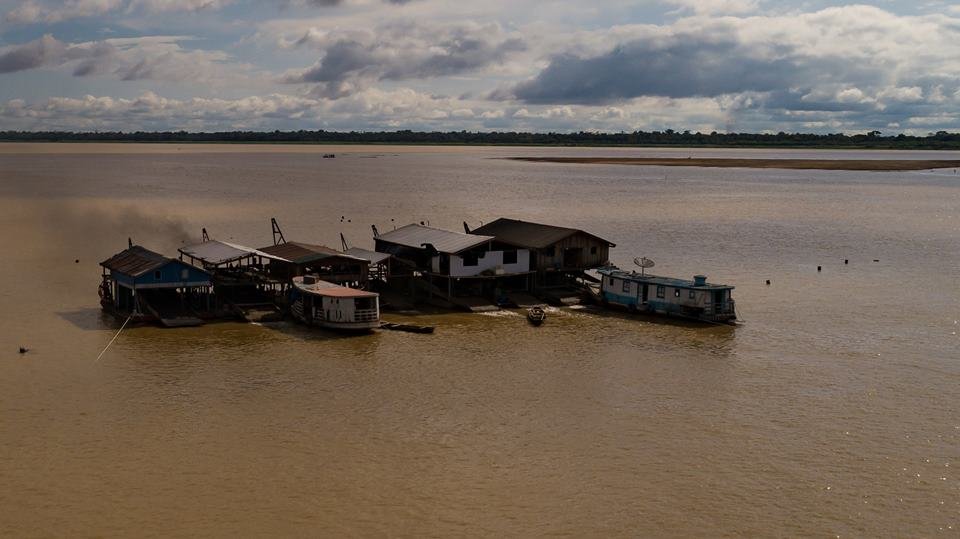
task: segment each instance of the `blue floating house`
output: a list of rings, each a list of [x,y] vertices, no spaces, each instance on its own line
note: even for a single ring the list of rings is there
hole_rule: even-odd
[[[176,259],[170,258],[137,245],[132,246],[102,262],[103,278],[100,288],[101,305],[104,309],[120,317],[136,322],[159,322],[166,326],[201,325],[203,316],[210,310],[212,286],[211,275],[206,271]]]
[[[731,296],[733,286],[708,283],[706,276],[698,275],[692,280],[688,280],[629,272],[612,266],[597,270],[602,278],[600,289],[600,301],[605,305],[613,305],[628,309],[632,312],[643,312],[668,315],[715,323],[732,323],[736,320],[735,303]]]

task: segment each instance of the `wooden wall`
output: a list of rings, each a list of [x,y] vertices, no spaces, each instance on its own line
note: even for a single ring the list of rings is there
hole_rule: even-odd
[[[602,266],[609,261],[609,244],[582,232],[579,232],[553,244],[553,256],[549,252],[551,248],[536,250],[536,269],[540,272],[547,271],[552,268],[557,271],[570,270],[580,270],[594,268]],[[565,265],[564,260],[564,253],[571,249],[580,249],[579,263],[572,265]]]

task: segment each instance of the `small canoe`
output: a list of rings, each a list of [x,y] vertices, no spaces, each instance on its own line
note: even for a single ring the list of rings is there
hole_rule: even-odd
[[[529,309],[527,313],[528,320],[532,325],[536,326],[540,326],[545,321],[546,317],[546,313],[544,309],[538,306],[536,306]]]

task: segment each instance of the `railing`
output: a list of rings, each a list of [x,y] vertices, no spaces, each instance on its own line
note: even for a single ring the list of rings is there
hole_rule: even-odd
[[[379,320],[379,313],[377,309],[364,309],[355,311],[355,315],[354,318],[356,322],[373,322]]]
[[[732,299],[722,303],[711,303],[708,311],[706,314],[715,316],[734,315],[735,313],[735,303]]]

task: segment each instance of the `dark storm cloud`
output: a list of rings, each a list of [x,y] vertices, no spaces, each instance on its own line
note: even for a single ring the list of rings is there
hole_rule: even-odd
[[[74,71],[75,76],[84,76],[99,72],[105,60],[113,54],[114,48],[104,43],[88,46],[79,46],[66,44],[49,35],[45,35],[41,38],[10,48],[0,56],[0,74],[28,70],[48,66],[57,66],[73,60],[85,60]]]
[[[47,35],[38,39],[15,47],[0,55],[0,73],[7,73],[32,69],[45,65],[63,63],[67,46],[51,36]]]
[[[533,104],[603,104],[647,96],[677,98],[714,97],[745,92],[782,92],[794,88],[809,88],[817,84],[843,83],[862,87],[880,84],[890,67],[840,56],[809,58],[782,45],[765,49],[762,55],[752,47],[739,42],[735,37],[707,37],[691,34],[663,37],[648,37],[623,43],[602,54],[586,57],[568,54],[553,57],[548,66],[532,79],[492,93],[492,99],[516,99]]]
[[[350,0],[277,0],[282,7],[302,6],[305,7],[320,7],[318,8],[332,7],[350,3]],[[414,0],[382,0],[384,3],[396,5],[404,5],[413,1]]]
[[[502,62],[512,53],[525,50],[527,45],[520,39],[504,36],[498,26],[426,27],[411,23],[399,23],[380,27],[374,32],[355,33],[348,36],[307,33],[297,42],[297,46],[310,46],[324,51],[321,60],[308,69],[286,75],[284,83],[320,83],[316,93],[328,97],[340,97],[355,91],[367,82],[381,80],[403,80],[447,76],[471,72]]]

